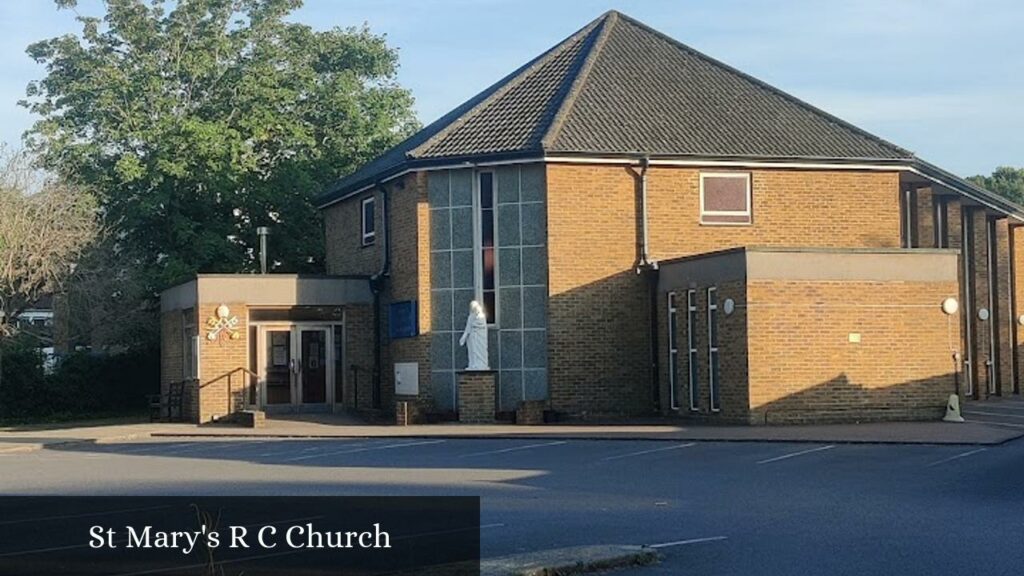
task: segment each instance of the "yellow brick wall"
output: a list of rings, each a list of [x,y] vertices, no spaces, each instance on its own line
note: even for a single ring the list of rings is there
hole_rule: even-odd
[[[959,344],[960,317],[941,312],[941,301],[958,293],[955,282],[834,282],[754,281],[749,284],[747,302],[751,423],[774,423],[803,421],[934,418],[942,415],[947,397],[954,391],[954,367],[951,350]],[[850,334],[860,334],[860,343],[850,342]]]
[[[430,406],[430,365],[429,361],[430,299],[429,206],[427,200],[427,176],[425,172],[416,172],[386,184],[386,189],[389,200],[391,251],[390,273],[381,300],[382,367],[380,408],[387,413],[394,409],[393,365],[397,362],[419,362],[420,390],[416,405],[427,410]],[[327,273],[339,275],[375,275],[381,270],[386,227],[383,222],[384,194],[378,190],[361,194],[333,205],[324,210],[327,244]],[[373,319],[359,317],[349,324],[348,335],[367,360],[366,366],[357,363],[359,384],[358,409],[372,409],[373,351]],[[420,337],[388,341],[388,307],[391,302],[417,300]],[[373,246],[363,247],[361,243],[361,201],[372,193],[375,197],[377,239]],[[345,404],[349,406],[355,396],[348,394]],[[346,366],[346,373],[352,378],[351,367]]]
[[[698,420],[737,423],[747,423],[749,414],[747,350],[746,284],[740,280],[714,284],[717,290],[719,338],[719,385],[720,411],[716,413],[711,410],[709,349],[708,344],[707,284],[675,287],[677,315],[675,338],[679,353],[675,373],[675,387],[678,410],[673,411],[671,407],[668,346],[667,293],[659,294],[659,353],[661,410],[665,415],[677,415]],[[698,409],[690,410],[690,381],[687,296],[687,289],[695,290],[696,310],[693,321],[696,349],[697,378],[694,384]],[[735,304],[734,313],[726,315],[723,308],[726,299],[732,299]]]
[[[621,166],[551,164],[547,165],[549,257],[549,325],[550,390],[552,409],[573,413],[641,414],[653,409],[651,397],[650,302],[645,281],[633,271],[638,259],[640,197],[637,170]],[[898,173],[894,172],[802,170],[752,170],[753,222],[750,226],[712,226],[699,224],[699,169],[658,167],[648,171],[650,253],[655,260],[676,257],[740,246],[899,247],[900,241]]]
[[[238,318],[237,332],[239,337],[234,340],[224,336],[212,341],[205,339],[209,330],[207,323],[208,319],[216,317],[216,309],[220,304],[202,304],[198,309],[200,343],[200,375],[198,405],[198,418],[200,423],[208,422],[213,419],[224,416],[244,406],[244,394],[252,382],[250,376],[241,369],[249,367],[249,343],[248,310],[245,303],[237,303],[225,302],[229,309],[229,316],[234,316]]]
[[[379,191],[367,191],[347,200],[336,203],[323,210],[325,233],[325,261],[327,273],[337,275],[372,275],[380,270],[384,229],[382,225],[382,213],[383,207],[382,196]],[[363,199],[371,196],[375,196],[376,228],[376,239],[373,245],[362,246],[361,229],[361,204]]]

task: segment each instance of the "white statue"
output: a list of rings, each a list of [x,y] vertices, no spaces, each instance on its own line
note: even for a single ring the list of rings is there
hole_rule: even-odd
[[[468,346],[468,365],[467,370],[489,370],[487,319],[483,306],[475,300],[470,303],[470,310],[464,331],[460,339],[460,346]]]

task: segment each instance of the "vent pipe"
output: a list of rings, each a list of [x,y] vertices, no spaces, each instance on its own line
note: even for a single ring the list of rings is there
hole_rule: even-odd
[[[269,234],[269,228],[265,226],[259,226],[256,231],[259,238],[260,260],[260,268],[261,274],[267,274],[267,237]]]

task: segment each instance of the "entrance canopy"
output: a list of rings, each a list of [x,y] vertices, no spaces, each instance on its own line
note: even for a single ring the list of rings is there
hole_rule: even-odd
[[[275,275],[204,275],[164,291],[161,296],[161,384],[165,391],[182,382],[185,400],[181,411],[187,419],[201,423],[231,417],[244,410],[294,411],[331,411],[348,404],[355,406],[359,396],[358,384],[365,381],[372,368],[371,332],[373,295],[366,277]]]

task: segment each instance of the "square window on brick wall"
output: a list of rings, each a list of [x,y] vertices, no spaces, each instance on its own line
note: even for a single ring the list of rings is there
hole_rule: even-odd
[[[700,223],[705,224],[730,225],[743,225],[750,224],[752,220],[752,201],[751,178],[749,173],[715,173],[700,173]]]

